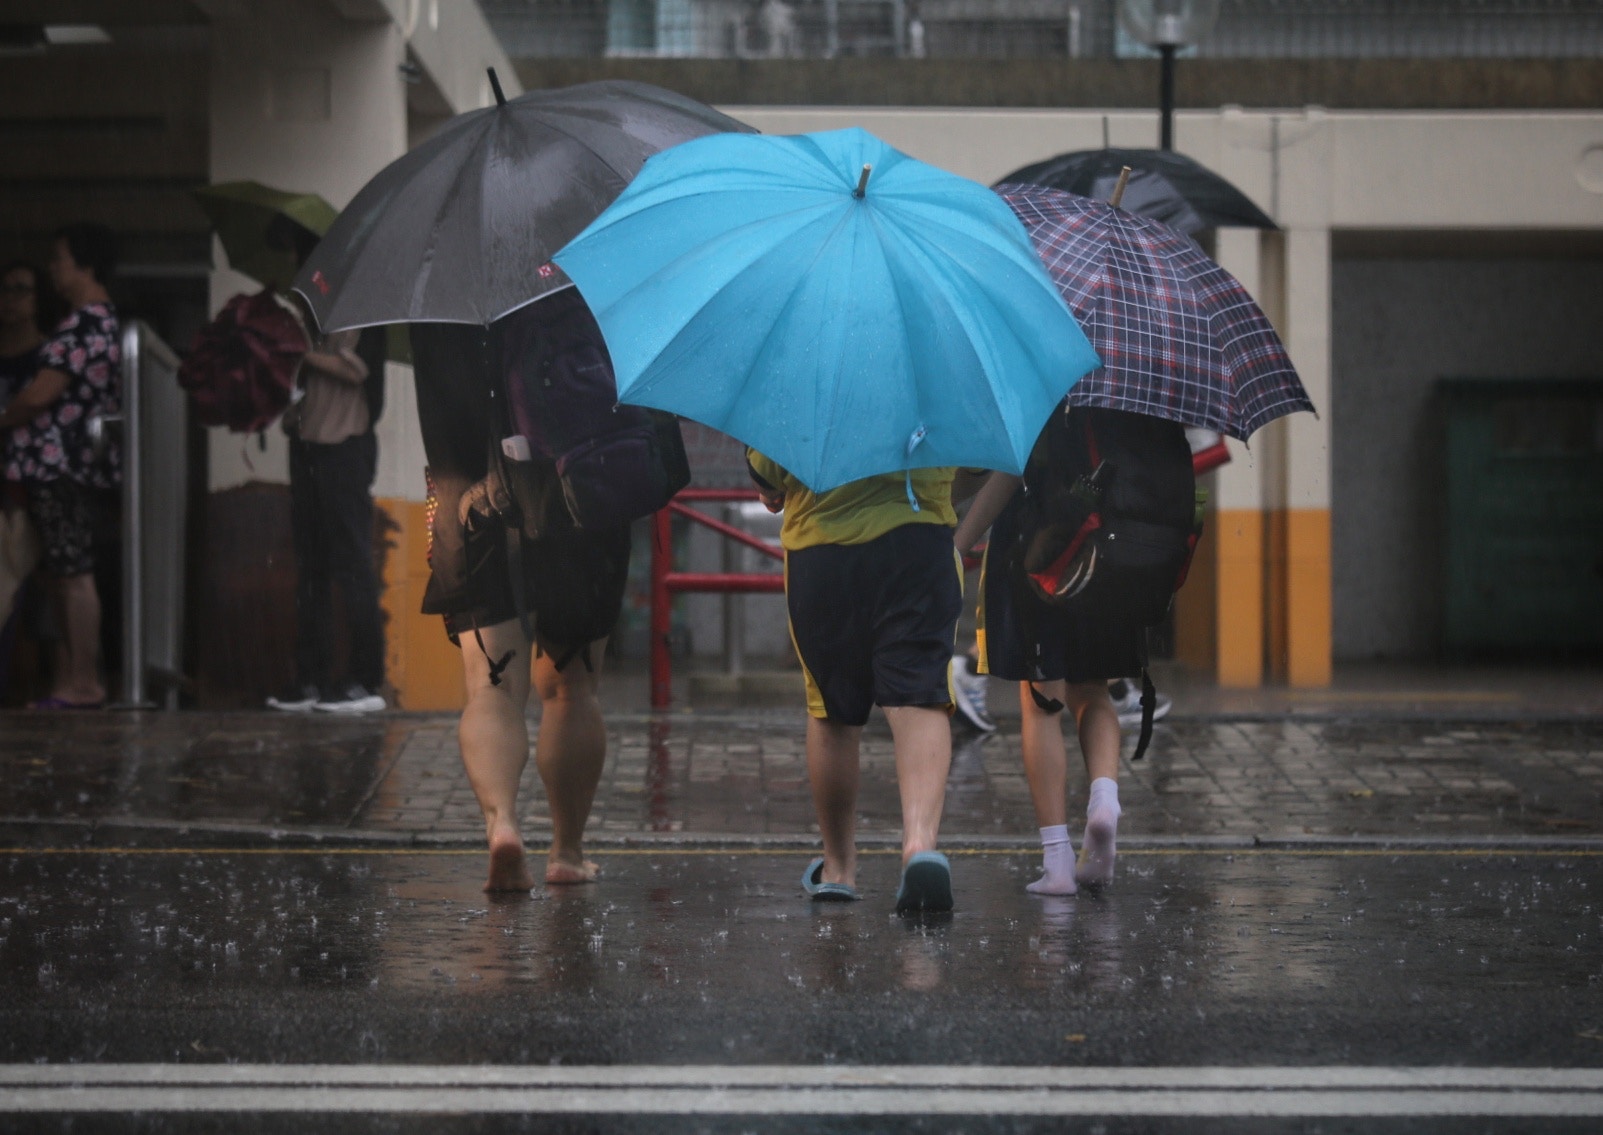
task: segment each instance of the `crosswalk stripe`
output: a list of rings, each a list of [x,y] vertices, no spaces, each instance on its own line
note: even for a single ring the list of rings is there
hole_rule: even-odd
[[[1334,1066],[1089,1068],[1080,1067],[671,1065],[562,1067],[359,1065],[26,1065],[0,1065],[0,1113],[344,1112],[713,1115],[1091,1115],[1290,1117],[1401,1117],[1462,1116],[1603,1117],[1603,1068],[1440,1067],[1404,1068]]]

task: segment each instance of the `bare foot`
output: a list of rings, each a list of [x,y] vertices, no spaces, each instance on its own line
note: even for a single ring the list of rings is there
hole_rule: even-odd
[[[563,860],[549,859],[544,877],[547,884],[582,884],[595,881],[599,871],[598,865],[591,861],[583,860],[577,864]]]
[[[530,891],[536,883],[529,869],[522,841],[515,831],[503,830],[497,832],[490,838],[489,855],[489,877],[484,889],[488,892]]]

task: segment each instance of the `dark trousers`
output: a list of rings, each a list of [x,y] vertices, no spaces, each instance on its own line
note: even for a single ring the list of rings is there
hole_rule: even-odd
[[[290,474],[293,542],[297,565],[297,631],[295,657],[298,683],[316,685],[326,696],[337,691],[329,683],[334,637],[332,592],[336,582],[342,591],[350,639],[349,679],[377,692],[384,679],[384,645],[372,543],[373,503],[370,491],[376,467],[376,438],[369,432],[332,445],[290,438]]]

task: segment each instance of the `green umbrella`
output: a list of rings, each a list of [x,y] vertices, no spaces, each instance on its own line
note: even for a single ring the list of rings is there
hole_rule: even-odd
[[[298,269],[297,245],[308,252],[334,221],[338,211],[320,196],[282,191],[253,181],[235,181],[195,189],[194,196],[211,221],[227,255],[231,267],[263,283],[287,289]]]

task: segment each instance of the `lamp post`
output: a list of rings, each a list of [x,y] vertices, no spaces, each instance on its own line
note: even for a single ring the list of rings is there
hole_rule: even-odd
[[[1218,16],[1219,0],[1119,0],[1119,18],[1125,29],[1131,36],[1160,52],[1160,149],[1173,149],[1174,69],[1178,49],[1202,39],[1211,29]]]

